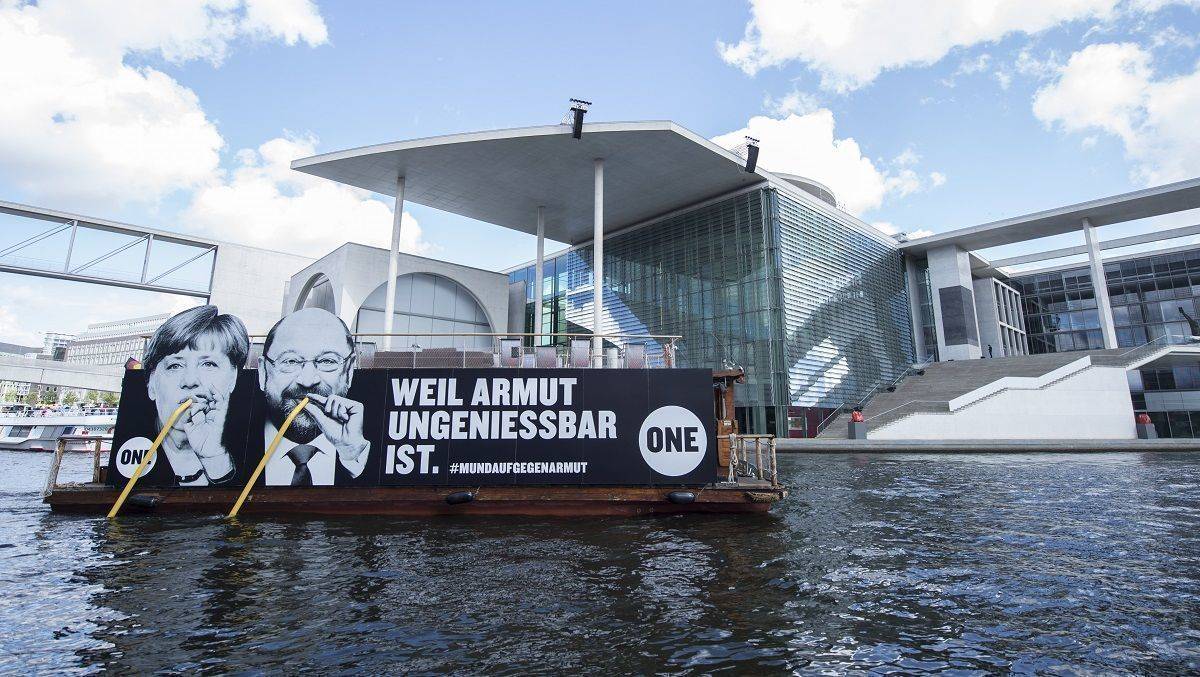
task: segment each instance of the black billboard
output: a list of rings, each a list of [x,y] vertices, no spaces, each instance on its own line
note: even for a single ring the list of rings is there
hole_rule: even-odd
[[[186,399],[193,402],[171,429],[140,486],[172,487],[243,486],[288,414],[305,397],[310,398],[267,463],[258,486],[702,485],[716,480],[716,450],[711,371],[699,369],[360,369],[348,329],[335,315],[309,308],[284,317],[271,331],[255,369],[242,369],[249,347],[241,321],[202,305],[169,319],[147,345],[145,369],[126,371],[108,475],[111,484],[123,485],[173,410]]]

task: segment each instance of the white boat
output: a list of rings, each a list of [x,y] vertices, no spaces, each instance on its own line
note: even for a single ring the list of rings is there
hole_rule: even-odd
[[[116,420],[116,408],[85,412],[55,411],[0,414],[0,450],[33,451],[54,452],[59,437],[66,435],[85,437],[90,436],[100,437],[105,436],[110,439]],[[90,451],[94,449],[94,445],[84,441],[71,441],[67,447],[68,451]],[[106,439],[102,444],[102,449],[109,449],[109,443]]]

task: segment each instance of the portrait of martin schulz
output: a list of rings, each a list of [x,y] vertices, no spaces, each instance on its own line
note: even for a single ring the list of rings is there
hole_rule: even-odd
[[[306,396],[310,401],[296,417],[266,465],[265,482],[267,486],[328,486],[348,482],[362,475],[370,455],[370,442],[364,438],[364,408],[362,403],[347,399],[357,362],[353,338],[345,323],[338,317],[322,309],[306,308],[284,317],[268,333],[259,362],[259,382],[265,401],[264,445],[269,445],[291,411]]]

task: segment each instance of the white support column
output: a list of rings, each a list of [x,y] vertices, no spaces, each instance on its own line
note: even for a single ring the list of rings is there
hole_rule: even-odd
[[[1118,347],[1107,284],[1096,227],[1092,226],[1090,220],[1085,217],[1082,222],[1088,254],[1091,277],[1098,308],[1100,323],[1105,349],[1113,349]]]
[[[594,298],[592,362],[594,367],[603,367],[603,340],[595,335],[600,334],[603,314],[603,209],[604,161],[597,157],[594,161],[594,204],[593,269]]]
[[[534,310],[533,333],[541,333],[542,329],[541,324],[543,301],[544,249],[544,206],[537,206],[537,220],[536,233],[537,237],[534,284]],[[536,337],[533,345],[543,345],[543,337]]]
[[[392,333],[394,325],[396,278],[398,274],[398,258],[404,202],[405,184],[405,176],[398,176],[397,183],[390,250],[389,254],[389,270],[386,289],[384,328],[385,337],[383,343],[385,350],[392,350]]]

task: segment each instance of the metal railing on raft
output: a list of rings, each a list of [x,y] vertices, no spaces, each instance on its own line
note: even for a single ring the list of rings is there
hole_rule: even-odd
[[[778,472],[775,435],[768,435],[731,433],[729,437],[729,461],[728,482],[735,482],[739,477],[754,478],[770,482],[773,487],[778,485]],[[753,442],[753,462],[751,462],[747,442]]]
[[[69,450],[71,445],[92,446],[93,462],[92,483],[100,483],[102,476],[102,468],[101,459],[102,455],[106,450],[102,447],[105,442],[111,443],[113,435],[62,435],[57,440],[56,447],[47,478],[42,494],[43,498],[62,485],[58,485],[58,479],[64,454]]]
[[[677,343],[684,337],[678,335],[558,333],[379,333],[353,333],[360,368],[448,368],[463,367],[556,368],[671,368],[676,366]],[[263,335],[252,335],[253,347],[248,366],[255,369],[262,347]],[[594,339],[600,339],[602,348],[596,352]]]

